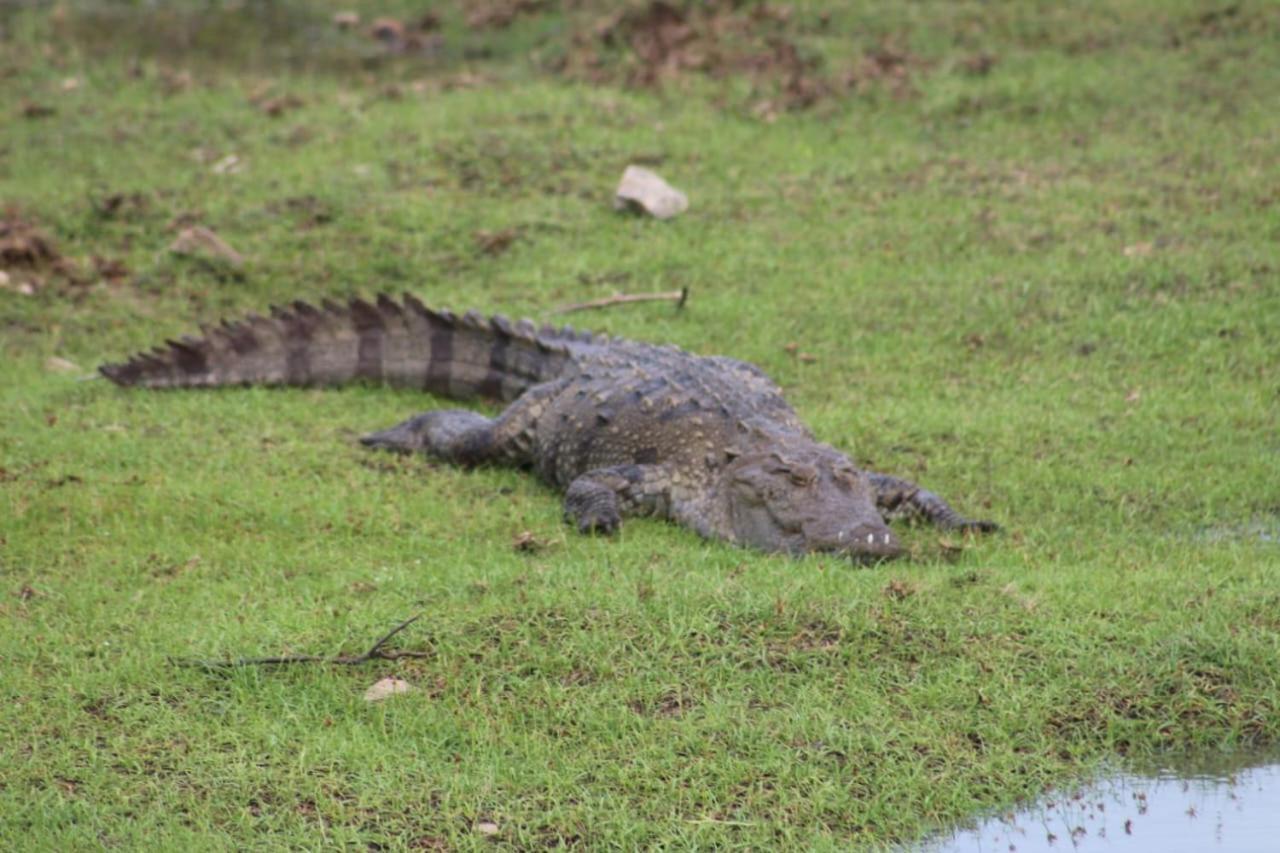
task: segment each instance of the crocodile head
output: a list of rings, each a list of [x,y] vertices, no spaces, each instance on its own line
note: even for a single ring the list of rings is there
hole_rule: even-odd
[[[900,556],[903,547],[878,512],[870,483],[848,458],[831,448],[815,444],[809,447],[785,452],[772,451],[741,455],[725,468],[729,520],[735,541],[766,551],[793,553],[818,552],[838,553],[862,562],[874,562]]]

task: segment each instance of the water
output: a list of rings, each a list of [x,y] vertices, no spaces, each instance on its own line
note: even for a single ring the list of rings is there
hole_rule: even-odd
[[[1129,769],[1080,788],[1051,794],[1039,802],[1020,811],[992,817],[956,831],[951,837],[922,846],[928,853],[1034,853],[1038,851],[1099,851],[1170,853],[1217,850],[1238,853],[1273,853],[1280,850],[1280,758],[1273,755],[1176,762],[1149,770]]]

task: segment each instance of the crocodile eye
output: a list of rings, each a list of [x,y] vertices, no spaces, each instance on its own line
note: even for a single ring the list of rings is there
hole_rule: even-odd
[[[811,468],[803,467],[797,467],[792,469],[788,472],[788,476],[791,483],[798,486],[808,486],[817,480],[817,472]]]
[[[852,489],[856,487],[858,480],[858,476],[856,471],[849,469],[842,469],[835,472],[835,481],[842,487],[846,489]]]

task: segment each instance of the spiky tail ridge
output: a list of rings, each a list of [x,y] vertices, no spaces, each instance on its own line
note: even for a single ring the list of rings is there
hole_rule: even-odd
[[[407,293],[400,302],[382,294],[372,303],[356,298],[343,305],[325,300],[319,309],[299,300],[286,308],[272,307],[269,317],[251,315],[241,321],[203,327],[201,337],[183,337],[119,363],[101,365],[101,374],[118,385],[159,388],[222,386],[244,384],[316,386],[366,380],[418,388],[458,399],[481,396],[510,401],[531,385],[559,376],[572,359],[572,348],[593,343],[594,336],[567,328],[537,328],[528,320],[513,323],[501,315],[488,318],[472,311],[460,316],[446,310],[432,310]]]

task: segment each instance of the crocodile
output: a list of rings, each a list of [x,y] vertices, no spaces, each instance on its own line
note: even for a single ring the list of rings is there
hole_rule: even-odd
[[[495,418],[469,410],[431,410],[359,439],[370,448],[422,453],[463,466],[504,465],[527,467],[564,492],[565,517],[582,532],[614,533],[625,516],[649,516],[676,522],[706,537],[774,553],[829,552],[865,563],[898,557],[905,548],[887,521],[902,518],[928,522],[944,529],[987,532],[999,529],[993,522],[963,517],[938,495],[899,477],[860,469],[845,453],[818,441],[783,397],[781,389],[757,366],[728,357],[694,355],[684,350],[495,316],[432,309],[410,294],[399,300],[382,294],[373,301],[355,298],[343,304],[326,300],[318,307],[300,301],[214,326],[98,369],[117,385],[158,388],[252,384],[317,386],[364,380],[411,387],[456,400],[486,398],[508,404]]]

